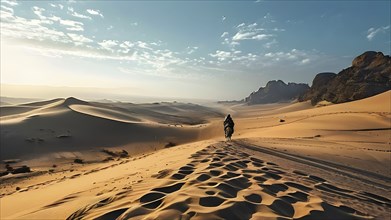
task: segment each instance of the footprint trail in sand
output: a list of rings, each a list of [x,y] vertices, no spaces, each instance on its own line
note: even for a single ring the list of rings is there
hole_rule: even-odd
[[[160,177],[164,183],[159,187],[153,188],[134,201],[126,201],[126,196],[105,203],[92,204],[72,214],[68,219],[87,219],[92,212],[97,211],[105,213],[94,219],[102,220],[111,219],[304,219],[372,219],[369,213],[365,213],[341,203],[337,204],[330,204],[319,196],[323,193],[352,199],[358,202],[387,209],[391,208],[391,201],[380,196],[364,192],[357,192],[347,189],[339,188],[326,180],[316,176],[308,175],[300,171],[289,172],[275,164],[255,157],[243,152],[236,146],[223,143],[219,143],[208,147],[191,155],[189,163],[181,167],[176,172]],[[98,210],[103,208],[110,211]]]

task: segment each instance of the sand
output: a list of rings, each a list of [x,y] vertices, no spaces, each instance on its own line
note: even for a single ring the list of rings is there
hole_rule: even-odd
[[[391,170],[391,91],[367,99],[341,104],[313,107],[308,103],[287,103],[251,106],[237,105],[215,108],[183,103],[165,103],[143,104],[86,102],[72,98],[20,105],[1,107],[1,159],[21,159],[10,165],[15,167],[25,164],[31,167],[33,173],[11,174],[1,177],[1,192],[0,203],[1,219],[221,219],[389,219],[391,208]],[[231,112],[236,125],[232,142],[225,142],[222,136],[222,121],[226,112]],[[73,163],[75,158],[83,158],[84,164]],[[165,147],[168,142],[175,142],[175,146]],[[127,155],[120,156],[121,150],[126,150]]]

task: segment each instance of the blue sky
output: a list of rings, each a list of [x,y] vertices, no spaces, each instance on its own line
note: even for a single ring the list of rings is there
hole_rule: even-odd
[[[349,66],[353,58],[368,50],[380,51],[390,55],[390,1],[172,1],[21,1],[1,0],[1,73],[2,95],[31,97],[36,96],[87,96],[91,98],[94,94],[100,98],[115,98],[135,95],[143,96],[214,99],[241,99],[273,79],[281,79],[287,82],[304,82],[310,84],[317,73],[325,71],[337,72]],[[51,92],[34,93],[31,86],[46,88]],[[9,85],[20,86],[19,93],[7,89]],[[80,93],[84,89],[89,89],[87,93]]]

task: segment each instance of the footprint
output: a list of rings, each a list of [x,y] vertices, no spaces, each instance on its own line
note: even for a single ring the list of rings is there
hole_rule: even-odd
[[[326,182],[326,180],[322,178],[315,176],[311,175],[307,176],[311,179],[316,181],[317,182]]]
[[[270,208],[278,214],[279,214],[286,217],[293,217],[295,211],[292,205],[289,203],[285,201],[280,199],[276,199],[269,207]]]
[[[186,165],[182,167],[178,170],[194,170],[194,167],[192,166]]]
[[[111,211],[94,219],[95,220],[103,220],[112,219],[116,219],[122,214],[129,209],[127,208],[122,208],[124,209],[120,209],[112,211]]]
[[[218,193],[218,194],[226,198],[234,198],[238,195],[236,194],[242,189],[238,189],[232,186],[225,183],[221,183],[216,187],[222,191]]]
[[[214,191],[205,191],[206,194],[211,195],[215,195],[217,193]]]
[[[230,164],[239,168],[243,168],[241,169],[247,168],[247,164],[241,161],[236,161],[238,162],[234,162],[230,163]]]
[[[266,181],[267,181],[267,179],[261,176],[256,176],[252,178],[258,182],[261,182],[262,183]]]
[[[182,183],[178,183],[168,186],[157,188],[152,189],[151,191],[154,191],[166,193],[170,193],[180,190],[185,183],[181,182]]]
[[[174,173],[171,177],[171,179],[180,180],[185,178],[187,176],[182,174],[177,173],[175,175]]]
[[[217,176],[221,175],[222,171],[218,170],[211,170],[209,171],[212,176]]]
[[[291,187],[307,192],[311,191],[312,189],[303,185],[297,183],[291,182],[285,182],[285,184]]]
[[[231,171],[237,171],[238,169],[238,168],[230,164],[228,164],[224,166],[223,169]]]
[[[252,162],[252,164],[256,167],[262,167],[265,166],[261,163],[256,162]]]
[[[208,182],[207,185],[210,186],[215,186],[219,183],[215,182]]]
[[[276,184],[267,185],[263,184],[257,184],[265,190],[262,190],[270,194],[275,195],[279,192],[283,192],[287,190],[288,188],[289,187],[285,185],[280,183],[276,183]]]
[[[246,200],[254,203],[261,203],[262,199],[262,197],[258,194],[252,193],[254,194],[251,194],[247,196],[244,197]]]
[[[209,159],[204,159],[200,161],[200,163],[204,163],[209,162]]]
[[[226,179],[227,179],[240,176],[242,174],[238,174],[233,172],[226,172],[228,173],[222,176],[221,177],[221,178]]]
[[[258,174],[262,172],[259,170],[245,169],[241,171],[244,173],[247,173]]]
[[[235,161],[238,160],[237,158],[229,157],[225,158],[223,158],[222,161],[225,162]]]
[[[215,168],[219,167],[224,166],[224,164],[220,162],[214,162],[216,163],[211,163],[207,169]]]
[[[262,164],[263,162],[264,164],[264,161],[254,157],[250,157],[250,160],[254,162]]]
[[[190,174],[194,172],[193,170],[179,170],[178,173],[186,175]]]
[[[210,196],[206,197],[200,198],[199,204],[202,206],[207,207],[215,207],[221,205],[225,200],[219,197],[213,196]]]
[[[151,176],[151,177],[159,179],[163,178],[169,175],[172,171],[173,170],[167,169],[163,169],[165,170],[161,170],[157,173],[159,174],[155,174]]]
[[[238,178],[234,178],[224,181],[226,184],[233,186],[237,188],[242,189],[248,188],[251,184],[251,182],[249,182],[249,179],[245,177],[236,177]]]
[[[155,209],[162,203],[163,199],[166,195],[167,194],[156,192],[152,192],[145,195],[140,198],[140,202],[143,207],[150,209]]]
[[[212,177],[206,174],[202,174],[196,179],[201,182],[202,182],[207,180],[211,178]]]
[[[299,201],[304,202],[308,201],[308,197],[309,195],[305,193],[298,191],[297,192],[293,192],[288,194],[290,196],[291,196]]]
[[[264,176],[269,177],[273,179],[278,180],[282,178],[280,175],[269,172],[265,172]]]
[[[214,157],[212,160],[212,162],[221,161],[221,159],[217,157]]]

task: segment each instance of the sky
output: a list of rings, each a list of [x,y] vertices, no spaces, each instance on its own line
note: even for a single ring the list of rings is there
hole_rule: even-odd
[[[338,72],[350,66],[353,59],[367,50],[379,51],[389,56],[391,47],[390,26],[391,1],[262,1],[76,1],[23,1],[1,0],[1,96],[41,98],[52,98],[72,96],[90,99],[112,99],[129,100],[131,96],[146,97],[169,97],[189,99],[240,100],[271,80],[311,84],[315,74],[322,72]]]

